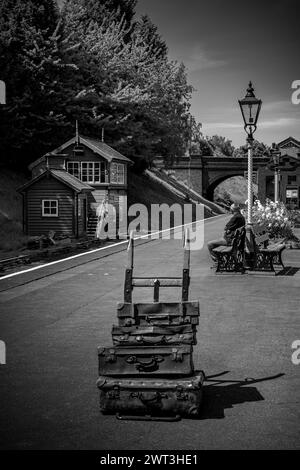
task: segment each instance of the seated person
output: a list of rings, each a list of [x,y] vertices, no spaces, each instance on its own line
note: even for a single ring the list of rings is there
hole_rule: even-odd
[[[238,204],[231,204],[230,210],[233,215],[229,221],[226,225],[224,231],[224,237],[217,240],[213,240],[207,243],[207,246],[211,256],[215,264],[217,260],[213,253],[213,249],[219,246],[231,246],[235,231],[239,228],[245,226],[245,219],[241,213],[240,209]]]

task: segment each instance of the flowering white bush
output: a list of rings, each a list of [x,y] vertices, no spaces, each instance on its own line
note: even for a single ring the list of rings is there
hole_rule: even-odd
[[[282,237],[288,240],[292,240],[296,238],[292,230],[292,217],[290,213],[282,202],[278,202],[276,203],[268,199],[264,205],[258,200],[255,201],[252,210],[253,224],[257,225],[260,229],[265,230],[268,232],[271,238]]]
[[[289,239],[294,238],[290,216],[289,212],[285,206],[281,201],[276,203],[272,201],[267,199],[265,205],[261,204],[259,200],[255,201],[255,202],[252,208],[253,219],[253,223],[265,229],[269,234],[271,238],[282,237]]]

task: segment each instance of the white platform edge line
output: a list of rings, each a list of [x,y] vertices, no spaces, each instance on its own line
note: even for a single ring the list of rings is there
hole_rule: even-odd
[[[72,257],[65,258],[58,260],[45,264],[24,270],[13,273],[0,277],[0,281],[24,274],[58,264],[74,259],[78,258],[98,252],[107,250],[121,245],[128,244],[128,239],[124,240],[124,241],[111,245],[86,252],[71,256]],[[209,221],[212,221],[219,217],[223,217],[228,214],[221,214],[216,216],[205,219],[200,219],[196,221],[171,228],[144,235],[133,239],[136,240],[140,240],[151,237],[158,234],[163,233],[170,232],[177,229],[187,226],[200,223],[200,222],[205,223]],[[152,241],[158,240],[157,238]]]

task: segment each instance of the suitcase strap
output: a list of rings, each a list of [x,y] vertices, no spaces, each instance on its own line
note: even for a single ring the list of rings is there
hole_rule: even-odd
[[[174,422],[179,421],[182,419],[180,415],[172,416],[156,416],[158,417],[148,415],[142,416],[124,416],[117,413],[115,417],[119,420],[134,421],[155,421]]]

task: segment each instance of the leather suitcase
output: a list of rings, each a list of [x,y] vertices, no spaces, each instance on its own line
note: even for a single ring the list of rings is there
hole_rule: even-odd
[[[190,344],[197,345],[196,334],[196,326],[192,325],[168,326],[159,327],[155,326],[138,326],[134,325],[129,327],[125,327],[113,326],[112,331],[113,345],[124,347],[142,345],[140,346],[180,344]]]
[[[117,310],[117,314],[120,326],[142,325],[163,326],[191,324],[195,325],[199,325],[199,301],[193,302],[175,302],[163,303],[159,302],[147,303],[118,303]]]
[[[175,345],[171,346],[156,346],[152,347],[144,346],[131,347],[126,348],[122,347],[98,348],[99,368],[99,376],[146,376],[151,374],[152,376],[163,375],[184,376],[191,375],[194,370],[192,355],[193,349],[191,345]]]
[[[198,372],[191,377],[176,379],[168,379],[164,378],[154,379],[149,378],[143,379],[126,379],[106,377],[99,377],[97,384],[100,394],[100,409],[103,414],[116,414],[119,419],[135,419],[135,416],[142,416],[148,419],[154,419],[163,416],[176,418],[185,417],[195,418],[199,416],[200,408],[202,397],[202,389],[204,378],[203,372]]]

